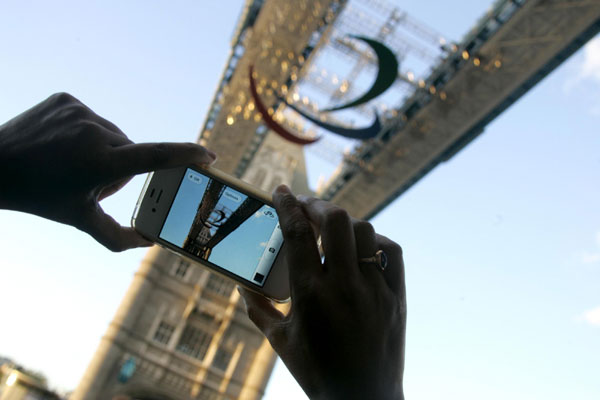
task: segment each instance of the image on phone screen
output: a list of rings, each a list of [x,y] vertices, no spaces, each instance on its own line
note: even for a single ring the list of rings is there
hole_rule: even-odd
[[[278,254],[282,244],[283,238],[275,210],[261,201],[234,189],[219,181],[191,169],[187,169],[159,235],[160,238],[182,249],[187,253],[208,262],[262,287]]]

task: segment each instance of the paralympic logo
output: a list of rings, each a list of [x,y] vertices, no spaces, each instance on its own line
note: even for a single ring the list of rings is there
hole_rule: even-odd
[[[378,61],[378,72],[374,82],[368,91],[350,102],[320,111],[322,113],[327,113],[355,107],[366,103],[382,94],[392,86],[397,77],[399,64],[395,55],[387,46],[376,40],[366,37],[353,35],[352,38],[365,42],[376,54]],[[322,121],[318,116],[311,115],[292,104],[288,103],[285,98],[279,96],[279,100],[306,119],[318,126],[331,132],[347,138],[363,140],[374,138],[381,130],[381,122],[376,109],[374,111],[374,120],[371,125],[363,128],[347,128]],[[269,114],[268,109],[258,95],[254,73],[254,65],[249,66],[249,79],[251,95],[256,105],[256,109],[262,117],[267,127],[286,140],[301,145],[313,144],[321,138],[302,138],[293,133],[280,124]]]

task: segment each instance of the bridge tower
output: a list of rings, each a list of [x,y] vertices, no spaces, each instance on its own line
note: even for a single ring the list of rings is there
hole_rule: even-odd
[[[124,399],[142,397],[177,400],[198,399],[258,399],[262,397],[276,359],[275,354],[267,341],[246,316],[244,307],[234,283],[155,246],[147,254],[140,266],[81,381],[71,398],[76,400],[87,399]],[[225,113],[215,114],[213,109],[233,104],[231,97],[237,95],[230,82],[237,63],[241,64],[264,45],[264,35],[268,35],[277,1],[247,0],[233,38],[231,54],[205,124],[214,128],[216,138],[218,131],[213,119]],[[310,193],[306,179],[305,162],[302,149],[277,137],[268,137],[261,141],[262,147],[255,152],[254,160],[244,170],[243,179],[268,192],[281,183],[289,184],[296,193]],[[209,144],[220,156],[218,168],[234,174],[231,161],[238,152],[254,144],[240,141],[249,132],[254,133],[263,129],[253,118],[244,120],[242,111],[236,124],[229,124],[225,117],[219,124],[227,128],[227,138],[220,144]],[[291,49],[303,48],[337,1],[306,1],[299,15],[304,26],[302,36],[289,35],[279,46]],[[288,12],[299,11],[288,6]]]

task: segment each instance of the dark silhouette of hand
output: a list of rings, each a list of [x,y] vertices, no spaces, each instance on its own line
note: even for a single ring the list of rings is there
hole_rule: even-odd
[[[0,127],[0,207],[30,213],[73,226],[89,234],[111,251],[121,251],[129,248],[152,245],[131,228],[122,226],[102,210],[99,201],[115,193],[127,183],[134,175],[150,171],[194,164],[210,164],[217,158],[213,153],[198,145],[190,143],[151,143],[135,144],[115,125],[96,114],[73,96],[65,93],[58,93],[6,123]]]
[[[290,271],[291,308],[287,315],[282,314],[269,300],[256,293],[239,288],[246,302],[249,317],[265,335],[297,381],[311,399],[403,399],[403,378],[406,316],[406,303],[403,262],[401,248],[395,243],[375,232],[370,223],[352,219],[346,211],[322,200],[302,197],[298,199],[283,185],[274,192],[273,198],[286,244],[286,260]],[[383,271],[375,264],[358,261],[372,256],[379,250],[383,250],[388,257],[388,265]],[[316,239],[319,235],[322,241],[323,262]]]

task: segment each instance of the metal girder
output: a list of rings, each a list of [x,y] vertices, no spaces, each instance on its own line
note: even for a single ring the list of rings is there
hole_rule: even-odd
[[[491,13],[487,19],[483,19],[459,47],[459,55],[463,48],[469,50],[469,58],[476,56],[480,58],[480,66],[475,66],[470,60],[448,57],[431,75],[447,74],[450,78],[440,86],[447,94],[446,101],[423,93],[414,95],[404,107],[396,123],[397,128],[385,136],[385,140],[368,143],[360,147],[354,155],[363,162],[364,167],[354,164],[345,164],[323,191],[323,197],[340,205],[357,217],[368,218],[373,216],[437,165],[450,158],[482,132],[486,125],[550,72],[600,30],[600,1],[530,0],[521,6],[507,2],[499,4],[502,8]],[[500,26],[496,27],[503,10],[511,10],[515,13]],[[490,37],[482,39],[488,25],[496,29]],[[433,77],[426,80],[430,83],[434,81]]]
[[[248,70],[250,65],[255,65],[260,89],[264,90],[263,101],[270,107],[276,108],[279,101],[269,86],[275,82],[278,88],[286,84],[290,90],[299,77],[308,58],[318,45],[318,40],[342,9],[347,0],[303,0],[296,2],[284,2],[277,0],[265,0],[259,12],[250,23],[245,23],[238,34],[240,47],[239,53],[234,48],[199,138],[200,143],[209,147],[219,154],[219,158],[215,166],[223,171],[241,176],[265,136],[258,133],[262,126],[260,118],[256,119],[256,110],[250,111],[248,119],[243,116],[251,101],[248,86]],[[265,85],[260,83],[265,78]],[[297,78],[291,80],[292,74]]]
[[[223,193],[225,188],[224,184],[213,179],[211,179],[207,186],[207,187],[199,204],[197,211],[187,236],[182,247],[185,250],[193,254],[199,255],[198,251],[205,245],[202,243],[200,244],[196,241],[198,236],[202,230],[210,228],[211,227],[206,225],[210,215],[213,211]]]
[[[218,245],[221,241],[255,213],[264,204],[261,202],[249,196],[229,217],[223,225],[218,228],[206,245],[206,247],[211,249]]]

